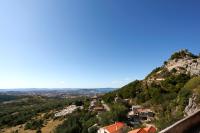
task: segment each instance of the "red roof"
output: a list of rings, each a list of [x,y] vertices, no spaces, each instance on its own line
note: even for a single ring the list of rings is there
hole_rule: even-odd
[[[121,122],[115,122],[117,123],[104,127],[102,127],[110,133],[118,133],[118,131],[124,127],[125,127],[125,124]]]
[[[129,133],[148,133],[142,128],[138,128],[140,129],[136,129],[128,132]]]
[[[150,126],[143,129],[149,133],[155,133],[156,132],[156,128],[152,126]]]
[[[129,133],[156,133],[156,128],[152,126],[148,126],[150,127],[143,128],[139,128],[128,132]]]

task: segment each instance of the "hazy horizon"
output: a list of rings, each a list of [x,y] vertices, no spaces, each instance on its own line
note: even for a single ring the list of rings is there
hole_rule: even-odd
[[[0,90],[17,90],[30,89],[39,89],[37,90],[42,89],[40,90],[45,89],[53,89],[51,90],[58,89],[75,89],[73,90],[80,89],[118,89],[116,88],[109,87],[105,87],[103,88],[1,88]]]

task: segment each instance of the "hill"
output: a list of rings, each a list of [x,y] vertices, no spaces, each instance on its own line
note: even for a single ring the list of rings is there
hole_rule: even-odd
[[[156,120],[153,122],[157,127],[160,130],[168,126],[178,120],[190,114],[199,108],[200,98],[199,100],[200,92],[200,57],[191,53],[187,50],[184,49],[174,53],[168,60],[163,63],[163,65],[155,69],[148,75],[147,75],[145,79],[141,80],[137,80],[130,83],[117,90],[108,93],[103,96],[104,101],[108,103],[113,103],[116,97],[122,99],[129,99],[129,105],[141,105],[150,108],[155,111],[156,115]]]

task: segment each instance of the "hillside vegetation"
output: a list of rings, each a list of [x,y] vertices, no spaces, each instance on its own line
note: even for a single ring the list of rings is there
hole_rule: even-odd
[[[7,100],[11,100],[12,98],[12,102],[9,101],[5,103],[0,103],[0,132],[5,129],[8,128],[15,127],[19,125],[24,126],[24,130],[38,130],[38,131],[47,124],[49,120],[54,120],[55,118],[54,116],[55,112],[73,103],[78,104],[80,100],[85,98],[73,99],[52,98],[51,98],[39,96],[23,96],[17,97],[19,96],[5,95],[1,95],[2,99]]]
[[[194,94],[200,94],[200,77],[197,75],[200,75],[200,70],[199,66],[200,62],[199,57],[191,53],[186,50],[182,50],[175,53],[169,58],[169,60],[164,62],[163,66],[159,67],[155,69],[143,80],[138,80],[134,81],[115,91],[108,93],[102,97],[108,103],[113,103],[116,96],[120,97],[122,99],[130,99],[130,105],[141,105],[150,108],[155,111],[156,115],[156,119],[154,123],[157,127],[160,130],[170,125],[178,120],[182,118],[186,115],[184,111],[186,106],[188,105],[189,98]]]

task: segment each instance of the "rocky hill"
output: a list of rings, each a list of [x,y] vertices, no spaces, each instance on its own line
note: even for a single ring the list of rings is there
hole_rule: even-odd
[[[196,75],[194,76],[200,75],[200,58],[196,56],[189,56],[192,54],[187,51],[188,50],[184,50],[177,53],[178,54],[184,53],[186,55],[181,58],[177,58],[171,59],[163,66],[169,70],[167,71],[172,71],[174,70],[180,73],[190,74],[192,76]],[[173,58],[173,55],[172,56]]]
[[[186,74],[192,76],[199,76],[200,74],[200,57],[191,53],[187,50],[184,49],[174,53],[169,59],[169,60],[164,62],[163,66],[159,67],[154,70],[147,76],[146,81],[149,83],[156,81],[161,81],[163,80],[170,75]]]
[[[199,108],[200,106],[200,57],[191,53],[187,50],[181,50],[174,53],[162,66],[155,69],[143,80],[137,80],[130,83],[119,89],[109,93],[103,96],[105,102],[112,103],[117,95],[120,99],[129,99],[131,105],[139,104],[146,107],[150,108],[156,112],[156,119],[154,123],[160,130],[166,127],[180,119],[181,119],[185,116],[189,115]]]

